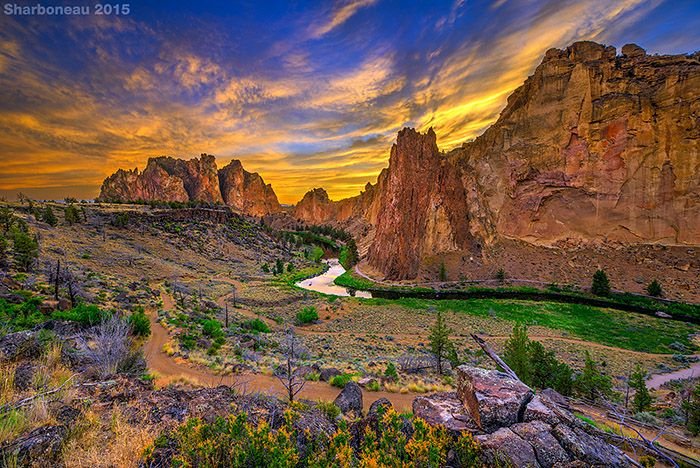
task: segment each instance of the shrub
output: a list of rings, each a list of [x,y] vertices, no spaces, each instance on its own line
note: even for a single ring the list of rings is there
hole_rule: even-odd
[[[78,304],[77,306],[72,309],[65,311],[56,311],[51,315],[55,319],[72,321],[91,326],[99,324],[104,320],[108,319],[112,316],[111,312],[101,309],[95,305]]]
[[[221,323],[217,320],[211,319],[207,319],[202,321],[202,330],[204,335],[212,338],[216,338],[220,336],[223,336],[223,332]]]
[[[194,335],[187,333],[185,333],[180,335],[179,339],[182,347],[187,350],[193,350],[196,346],[197,339]]]
[[[65,208],[64,213],[66,223],[70,225],[80,223],[80,212],[76,206],[71,204]]]
[[[594,273],[592,282],[591,291],[594,295],[601,296],[608,296],[611,291],[609,280],[606,273],[602,270],[598,270]]]
[[[317,402],[317,407],[328,419],[332,421],[336,420],[341,413],[340,408],[332,402],[323,401],[322,399]]]
[[[254,319],[248,320],[242,323],[242,327],[246,329],[251,330],[258,332],[264,333],[268,333],[271,331],[269,327],[265,322],[258,318]]]
[[[316,372],[311,372],[307,374],[306,373],[305,379],[308,381],[320,381],[320,373]]]
[[[296,323],[299,325],[303,325],[311,323],[317,321],[319,318],[316,308],[312,306],[307,306],[309,307],[304,307],[301,311],[297,313],[296,318]]]
[[[344,388],[352,379],[352,374],[349,374],[345,373],[347,374],[342,374],[331,377],[329,381],[329,383],[333,386],[340,388]]]
[[[144,337],[148,337],[151,333],[151,328],[149,319],[142,308],[138,308],[129,316],[128,321],[131,327],[131,331],[134,335]]]
[[[375,392],[380,390],[380,385],[378,381],[374,380],[372,380],[366,385],[366,389],[369,391]]]

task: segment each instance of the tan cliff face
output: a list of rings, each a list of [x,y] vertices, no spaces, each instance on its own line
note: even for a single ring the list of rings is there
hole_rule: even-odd
[[[630,242],[653,242],[697,245],[700,241],[700,62],[697,56],[649,56],[636,46],[624,46],[622,55],[616,56],[615,48],[582,41],[564,50],[550,49],[532,76],[512,94],[498,121],[480,137],[454,152],[464,171],[472,173],[476,191],[480,194],[486,221],[494,224],[499,235],[545,244],[564,238],[603,239]],[[493,226],[483,225],[484,237]]]
[[[136,170],[119,170],[105,180],[102,186],[99,200],[117,202],[147,201],[224,203],[241,212],[255,216],[261,216],[279,212],[281,208],[272,187],[264,182],[258,174],[245,171],[239,161],[235,160],[219,171],[214,156],[204,154],[199,158],[185,160],[168,157],[150,158],[143,172]]]

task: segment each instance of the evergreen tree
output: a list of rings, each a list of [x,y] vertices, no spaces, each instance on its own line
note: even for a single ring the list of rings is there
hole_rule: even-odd
[[[269,263],[264,263],[261,268],[264,273],[268,273],[270,272],[270,268],[268,264]]]
[[[38,244],[37,240],[22,229],[15,228],[13,234],[13,241],[14,261],[17,268],[23,271],[29,271],[32,267],[38,256]]]
[[[629,383],[629,386],[635,390],[635,394],[633,400],[633,407],[636,413],[647,411],[651,406],[653,400],[647,388],[645,379],[647,375],[647,373],[638,363],[635,370],[631,375]]]
[[[71,204],[65,208],[64,213],[66,222],[70,225],[80,223],[81,218],[80,213],[78,209],[75,205]]]
[[[279,275],[284,273],[284,264],[282,260],[278,258],[276,261],[275,270],[275,274],[277,274]]]
[[[521,323],[516,323],[509,338],[505,343],[503,359],[522,381],[526,383],[531,383],[531,371],[529,351],[530,349],[530,341],[527,334],[527,326]]]
[[[0,227],[5,234],[9,232],[14,224],[15,218],[12,210],[8,207],[2,207],[0,210]]]
[[[46,206],[43,211],[41,217],[43,221],[51,226],[56,226],[58,222],[58,221],[50,205],[46,205]]]
[[[0,267],[4,267],[7,263],[7,249],[8,245],[7,241],[2,233],[0,233]]]
[[[647,286],[646,290],[649,296],[659,297],[663,295],[663,291],[660,283],[655,279]]]
[[[436,320],[431,330],[429,337],[430,348],[437,361],[437,366],[439,374],[443,374],[443,364],[444,360],[448,359],[450,349],[454,347],[449,339],[449,335],[451,331],[447,326],[441,311],[437,312]]]
[[[506,278],[506,274],[504,269],[500,267],[496,274],[496,279],[501,282],[505,281]]]
[[[594,273],[592,282],[591,291],[594,295],[601,296],[608,296],[611,291],[609,280],[606,273],[602,270],[598,270]]]
[[[598,369],[596,364],[591,357],[588,351],[586,351],[585,363],[584,368],[580,374],[576,378],[574,382],[574,388],[577,393],[592,400],[602,397],[609,397],[613,394],[612,385],[612,381],[610,377],[601,373]]]

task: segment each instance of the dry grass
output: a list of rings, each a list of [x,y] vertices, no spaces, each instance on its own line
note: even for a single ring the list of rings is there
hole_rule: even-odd
[[[155,429],[142,425],[135,425],[128,422],[126,418],[119,409],[115,408],[106,421],[101,419],[94,411],[90,410],[85,413],[73,433],[63,452],[65,466],[78,468],[99,467],[137,467],[146,447],[152,444],[156,433]]]
[[[384,383],[384,390],[390,393],[399,393],[402,387],[400,385],[393,383],[388,382]]]

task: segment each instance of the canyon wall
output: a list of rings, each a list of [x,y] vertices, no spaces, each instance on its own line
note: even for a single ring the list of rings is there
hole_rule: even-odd
[[[245,214],[256,216],[263,216],[281,211],[281,207],[271,186],[265,183],[261,176],[244,170],[240,161],[234,160],[219,171],[214,156],[203,154],[198,158],[185,160],[168,157],[149,158],[146,168],[140,173],[138,169],[128,170],[120,169],[103,181],[99,200],[109,202],[124,202],[147,201],[223,203]]]
[[[497,121],[479,137],[447,153],[439,152],[432,129],[422,135],[409,128],[401,131],[391,151],[389,165],[375,186],[367,187],[365,203],[322,201],[327,210],[296,210],[309,222],[344,222],[348,219],[364,218],[373,237],[366,256],[370,264],[391,279],[415,278],[425,263],[435,264],[446,253],[462,253],[466,259],[503,237],[550,246],[561,240],[589,240],[700,246],[700,54],[667,56],[649,55],[637,45],[626,45],[618,56],[615,48],[590,42],[578,42],[563,50],[550,49],[531,77],[512,93]]]

